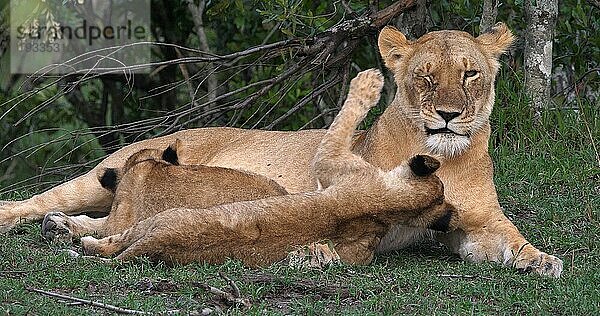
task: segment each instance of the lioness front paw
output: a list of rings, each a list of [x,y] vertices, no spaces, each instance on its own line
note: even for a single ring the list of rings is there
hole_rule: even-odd
[[[356,77],[350,81],[349,97],[356,97],[365,102],[360,102],[367,109],[369,109],[377,103],[380,97],[380,94],[384,84],[384,78],[380,71],[376,69],[369,69],[359,73]]]
[[[71,230],[68,226],[68,216],[61,212],[51,212],[46,214],[43,220],[42,225],[42,236],[47,240],[53,242],[58,242],[71,243],[72,241],[73,234]]]
[[[533,253],[519,254],[512,259],[512,266],[517,269],[524,272],[535,272],[543,276],[549,276],[559,278],[563,269],[563,264],[562,260],[552,255],[541,252]]]

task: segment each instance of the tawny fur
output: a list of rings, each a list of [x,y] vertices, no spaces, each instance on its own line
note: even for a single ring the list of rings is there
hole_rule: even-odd
[[[98,173],[98,181],[102,182],[108,170],[116,176],[115,183],[117,189],[109,215],[105,218],[95,219],[85,216],[69,217],[60,212],[51,212],[46,215],[42,224],[42,233],[48,240],[58,239],[65,240],[74,235],[79,236],[93,233],[101,237],[120,233],[143,220],[168,209],[181,207],[196,208],[206,208],[216,205],[240,201],[254,200],[271,196],[284,195],[288,192],[273,180],[263,176],[235,169],[197,165],[174,165],[162,159],[164,151],[153,149],[144,149],[132,155],[126,162],[124,167],[113,169],[101,169]],[[174,153],[184,145],[179,139],[165,151]]]
[[[526,241],[517,229],[504,215],[498,201],[493,179],[493,165],[487,150],[490,131],[489,117],[494,101],[494,80],[499,66],[498,57],[512,43],[512,34],[504,24],[499,24],[490,32],[475,38],[462,31],[443,31],[428,33],[415,42],[409,42],[401,32],[389,27],[382,29],[379,38],[379,48],[386,65],[393,73],[398,87],[395,99],[370,129],[354,139],[353,151],[375,166],[388,170],[417,154],[436,154],[442,164],[437,174],[444,183],[446,199],[460,208],[460,229],[453,233],[438,235],[439,239],[466,260],[477,261],[494,261],[541,274],[559,277],[562,271],[562,261],[537,249]],[[0,206],[0,229],[6,230],[14,226],[20,219],[39,219],[51,210],[61,210],[69,215],[92,210],[108,212],[113,197],[99,185],[95,175],[98,168],[121,166],[131,154],[144,148],[163,149],[177,138],[182,139],[186,145],[179,153],[182,163],[238,168],[261,174],[275,180],[291,193],[311,191],[316,188],[316,181],[309,164],[325,131],[315,130],[285,132],[223,128],[188,129],[168,136],[143,141],[127,146],[105,159],[97,168],[82,176],[22,202]],[[379,251],[393,250],[410,244],[428,235],[426,230],[398,226],[390,230],[379,245]],[[451,126],[457,132],[469,135],[468,139],[439,134],[428,137],[425,127],[438,129],[444,120],[432,110],[437,109],[447,112],[462,111],[462,115],[453,120]],[[467,66],[479,71],[476,76],[465,78]]]
[[[351,83],[347,100],[317,149],[313,169],[324,189],[317,192],[288,195],[222,205],[206,209],[181,208],[166,211],[141,222],[123,233],[98,240],[92,237],[82,237],[82,247],[86,253],[109,256],[119,252],[118,259],[129,259],[143,255],[170,263],[188,263],[192,261],[221,263],[228,258],[238,259],[251,266],[263,266],[284,259],[288,251],[298,246],[325,239],[332,240],[343,262],[365,264],[372,260],[377,243],[391,225],[401,224],[425,228],[448,215],[449,221],[455,209],[443,201],[443,184],[432,173],[440,164],[431,157],[421,156],[412,159],[409,167],[406,163],[387,172],[371,165],[350,151],[354,130],[372,106],[377,103],[384,80],[379,71],[369,70],[360,73]],[[135,191],[122,192],[119,186],[128,185],[122,181],[119,185],[116,200],[122,194],[133,195]],[[137,172],[129,169],[128,174]]]

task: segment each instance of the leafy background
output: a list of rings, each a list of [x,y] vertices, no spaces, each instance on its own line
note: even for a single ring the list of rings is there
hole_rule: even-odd
[[[189,88],[183,81],[193,82],[199,100],[207,93],[201,79],[207,75],[206,63],[183,64],[192,78],[187,78],[181,65],[174,63],[149,75],[138,75],[132,87],[118,75],[85,80],[77,88],[77,93],[63,94],[64,86],[75,80],[68,77],[52,85],[49,79],[10,75],[8,54],[3,54],[0,63],[0,102],[2,135],[0,139],[0,192],[36,192],[85,172],[107,154],[130,142],[182,129],[206,126],[229,126],[291,130],[327,127],[340,104],[340,95],[344,95],[347,81],[359,70],[374,67],[384,68],[378,56],[375,33],[364,37],[351,56],[351,62],[342,67],[311,71],[277,85],[260,98],[241,109],[223,109],[207,116],[202,107],[191,105]],[[493,118],[494,134],[490,145],[492,149],[525,146],[520,140],[526,136],[532,141],[548,134],[578,133],[580,142],[590,143],[589,137],[597,139],[600,47],[600,14],[592,2],[569,0],[561,2],[553,52],[555,77],[551,107],[544,112],[542,126],[549,126],[549,131],[534,125],[523,88],[522,41],[518,41],[508,56],[503,59],[503,67],[498,79],[498,96]],[[328,2],[295,0],[243,1],[226,0],[222,1],[208,1],[204,16],[205,30],[212,53],[223,55],[240,51],[255,46],[287,39],[305,40],[329,28],[343,19],[357,16],[369,9],[367,2],[352,2],[346,10],[340,1]],[[219,66],[215,72],[221,94],[276,76],[300,58],[294,50],[283,50],[274,58],[266,59],[259,55],[247,58],[228,67]],[[194,48],[200,45],[194,30],[194,24],[185,1],[156,1],[151,2],[155,40]],[[477,35],[482,7],[481,1],[434,1],[429,4],[430,30],[459,29]],[[522,1],[508,1],[500,3],[498,20],[506,22],[520,39],[525,26]],[[334,73],[349,70],[349,75],[319,96],[291,113],[290,109]],[[155,60],[175,60],[178,54],[192,54],[174,51],[171,47],[153,46],[152,51]],[[242,100],[257,90],[250,89],[218,101],[221,107]],[[381,107],[373,111],[372,118],[380,113],[393,94],[393,87],[388,87]],[[165,113],[182,113],[187,109],[191,109],[188,115],[160,120]],[[572,121],[584,124],[577,133],[566,126]],[[377,1],[376,6],[384,9],[392,1]],[[2,11],[7,13],[8,3],[4,2]]]

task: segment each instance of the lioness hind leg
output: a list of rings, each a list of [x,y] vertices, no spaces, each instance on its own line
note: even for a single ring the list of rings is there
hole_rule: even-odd
[[[86,174],[82,176],[60,185],[45,192],[34,196],[27,200],[0,204],[0,233],[8,231],[22,220],[37,220],[41,219],[49,212],[59,210],[68,215],[91,211],[104,212],[108,213],[112,200],[112,196],[109,191],[102,188],[97,180],[94,169]]]
[[[53,242],[59,241],[66,242],[71,242],[73,236],[80,236],[100,232],[106,222],[106,217],[96,219],[83,215],[69,217],[65,214],[61,212],[52,212],[47,214],[46,214],[42,223],[42,236],[46,239]]]

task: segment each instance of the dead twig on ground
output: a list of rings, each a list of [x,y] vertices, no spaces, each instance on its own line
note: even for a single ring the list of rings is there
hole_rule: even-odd
[[[437,274],[438,277],[445,277],[453,279],[459,279],[457,278],[464,279],[478,279],[476,278],[488,280],[493,280],[492,278],[476,275],[466,275],[448,274]]]
[[[95,301],[83,299],[71,296],[43,290],[29,287],[25,287],[27,291],[45,295],[50,297],[57,298],[73,302],[79,303],[83,305],[88,305],[101,308],[117,313],[121,314],[140,315],[147,315],[151,314],[143,311],[122,308],[117,306]],[[179,310],[167,311],[166,314],[174,314],[179,312]]]
[[[199,283],[195,282],[194,284],[201,287],[205,290],[217,296],[218,298],[229,306],[243,306],[247,308],[251,307],[252,305],[248,299],[242,297],[239,288],[234,281],[221,272],[219,272],[219,276],[226,281],[231,289],[231,292],[228,292],[204,283]]]

